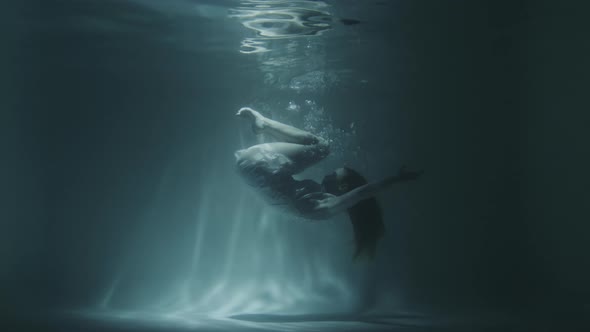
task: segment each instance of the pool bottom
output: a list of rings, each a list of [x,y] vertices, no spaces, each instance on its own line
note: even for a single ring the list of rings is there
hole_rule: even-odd
[[[203,314],[185,314],[109,311],[81,311],[77,310],[46,315],[25,316],[6,322],[9,326],[3,330],[10,331],[36,331],[43,332],[56,331],[65,332],[69,331],[110,332],[140,331],[145,332],[206,331],[230,331],[234,332],[251,331],[290,331],[294,332],[313,331],[342,332],[365,331],[403,331],[407,332],[430,331],[484,331],[488,332],[499,331],[572,331],[585,330],[589,325],[581,320],[559,319],[548,317],[527,320],[496,317],[450,317],[446,316],[432,317],[406,313],[390,314],[313,314],[291,315],[261,314],[242,314],[225,317]]]

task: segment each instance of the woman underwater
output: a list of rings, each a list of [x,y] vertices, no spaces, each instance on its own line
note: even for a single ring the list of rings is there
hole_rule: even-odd
[[[406,171],[403,166],[397,174],[375,182],[368,183],[363,176],[349,168],[338,168],[332,173],[325,176],[321,184],[311,180],[295,180],[293,176],[324,159],[329,153],[329,146],[327,141],[310,133],[265,117],[251,108],[243,107],[235,114],[251,122],[253,131],[258,135],[265,134],[275,139],[277,142],[259,144],[235,152],[237,172],[248,184],[256,189],[268,203],[305,219],[318,220],[328,219],[339,213],[347,211],[352,223],[355,237],[355,257],[365,254],[374,257],[377,242],[385,231],[380,208],[374,196],[393,184],[417,179],[423,172]]]

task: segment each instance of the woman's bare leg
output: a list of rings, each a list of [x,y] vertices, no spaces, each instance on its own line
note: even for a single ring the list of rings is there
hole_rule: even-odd
[[[292,143],[304,145],[319,144],[323,139],[308,132],[279,122],[265,117],[258,112],[248,107],[242,107],[236,115],[251,120],[254,131],[258,134],[262,133],[267,134],[282,142]]]
[[[258,112],[250,108],[245,107],[240,109],[236,115],[252,121],[252,126],[256,134],[268,134],[280,142],[260,144],[252,147],[247,150],[265,149],[282,154],[290,159],[293,163],[290,172],[295,174],[316,163],[325,158],[329,153],[329,146],[326,140],[303,130],[293,127],[265,117]]]

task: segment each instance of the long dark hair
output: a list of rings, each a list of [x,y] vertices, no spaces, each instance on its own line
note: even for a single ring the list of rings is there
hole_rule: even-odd
[[[383,221],[381,209],[375,197],[371,197],[362,201],[351,207],[347,211],[353,227],[355,242],[355,248],[354,259],[364,255],[370,258],[375,257],[377,242],[384,235],[385,229]],[[359,173],[352,169],[346,167],[335,170],[337,171],[324,177],[322,184],[325,191],[331,194],[339,196],[362,185],[367,184],[367,180]]]

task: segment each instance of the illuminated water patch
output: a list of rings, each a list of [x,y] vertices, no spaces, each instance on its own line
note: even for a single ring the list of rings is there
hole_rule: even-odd
[[[151,312],[84,311],[67,311],[65,315],[77,319],[83,319],[86,324],[94,327],[99,326],[105,330],[125,328],[140,329],[151,331],[174,331],[178,330],[205,331],[289,331],[297,332],[304,331],[414,331],[434,328],[441,331],[441,327],[460,326],[455,319],[429,317],[421,315],[405,313],[389,314],[365,314],[361,315],[341,314],[279,315],[239,315],[227,317],[197,314],[187,315],[173,313]]]
[[[345,217],[322,223],[315,223],[296,221],[271,210],[256,199],[238,179],[230,176],[222,177],[213,169],[206,178],[219,179],[202,187],[201,197],[195,204],[194,225],[185,227],[187,231],[192,228],[194,245],[181,257],[163,254],[165,261],[147,260],[151,270],[157,270],[161,266],[170,266],[168,261],[178,261],[178,270],[185,271],[180,275],[175,272],[165,273],[157,283],[144,283],[129,279],[127,273],[117,273],[96,303],[96,312],[141,315],[149,312],[176,317],[190,317],[203,314],[223,317],[242,314],[298,314],[332,312],[347,312],[354,308],[360,296],[355,279],[365,272],[365,266],[353,263],[351,259],[352,249],[352,231]],[[162,182],[174,187],[175,179]],[[166,222],[160,222],[157,227],[166,227]],[[168,238],[166,242],[174,243],[175,238]],[[218,202],[233,202],[224,206]],[[138,250],[137,255],[146,254]],[[167,190],[162,189],[163,196]]]

